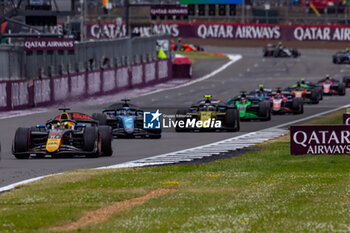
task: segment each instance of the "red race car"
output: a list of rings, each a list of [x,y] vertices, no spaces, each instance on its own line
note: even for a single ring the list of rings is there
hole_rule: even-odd
[[[303,114],[304,110],[304,106],[303,108],[304,103],[303,98],[299,97],[295,97],[295,95],[288,91],[282,91],[278,88],[277,91],[271,93],[270,101],[271,103],[271,108],[272,114],[282,114],[286,113]]]
[[[317,82],[322,86],[324,96],[325,95],[337,95],[344,96],[346,93],[345,84],[336,79],[332,78],[328,75],[325,76],[327,77]]]

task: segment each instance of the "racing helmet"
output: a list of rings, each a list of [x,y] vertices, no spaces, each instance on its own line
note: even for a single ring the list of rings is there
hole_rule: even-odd
[[[305,79],[303,78],[301,78],[301,83],[304,84],[305,84]]]
[[[259,86],[259,90],[263,92],[264,91],[263,84],[260,84]]]
[[[57,122],[56,127],[56,129],[60,129],[63,125],[59,122]]]
[[[350,50],[349,48],[346,48],[346,52],[349,52]]]
[[[326,74],[326,78],[327,80],[330,79],[330,75],[328,74]]]

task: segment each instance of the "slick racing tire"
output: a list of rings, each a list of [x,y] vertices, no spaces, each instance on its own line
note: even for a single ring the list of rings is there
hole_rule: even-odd
[[[333,57],[332,60],[333,64],[338,64],[337,59],[337,57]]]
[[[343,82],[345,86],[345,87],[349,87],[348,84],[350,81],[350,77],[343,77]]]
[[[98,128],[101,140],[101,152],[106,156],[112,156],[113,152],[112,145],[112,138],[113,140],[112,132],[112,128],[109,126],[99,126]]]
[[[268,56],[268,52],[267,49],[264,49],[263,52],[263,57],[267,57]]]
[[[295,49],[292,49],[292,55],[295,59],[296,58],[300,56],[299,52]]]
[[[93,113],[92,116],[93,119],[99,122],[99,125],[107,125],[107,118],[104,114],[100,113]]]
[[[84,138],[83,150],[89,153],[88,155],[87,153],[87,157],[92,158],[98,157],[99,156],[99,152],[98,145],[96,145],[96,143],[98,140],[98,133],[99,135],[98,128],[96,127],[86,127],[84,131],[83,140]],[[94,152],[94,151],[97,146],[96,152]]]
[[[301,98],[294,98],[292,102],[292,106],[293,110],[295,110],[297,114],[303,114],[304,111],[303,106],[303,99]]]
[[[311,90],[311,102],[314,104],[318,104],[320,99],[320,96],[316,89],[312,89],[314,90]]]
[[[346,89],[344,83],[339,83],[338,90],[338,92],[340,96],[344,96],[346,93]]]
[[[178,115],[185,115],[187,114],[187,110],[177,110],[175,117],[175,119],[177,122],[181,120],[184,120],[185,122],[186,118],[182,117],[178,117]],[[184,132],[189,131],[188,129],[184,128],[183,128],[176,126],[175,130],[177,131],[175,132]]]
[[[225,119],[225,127],[229,128],[229,131],[238,131],[238,125],[237,123],[239,119],[237,118],[238,114],[237,115],[238,110],[237,109],[229,108],[228,110],[227,108]]]
[[[261,121],[267,121],[271,120],[271,110],[270,103],[266,102],[260,102],[259,105],[259,117],[261,117]]]
[[[18,153],[26,152],[29,150],[30,144],[30,129],[28,128],[23,128],[21,127],[17,129],[15,134],[14,143],[13,147],[14,153]],[[18,155],[14,154],[17,159],[27,159],[29,158],[29,154],[24,154],[26,155],[20,154],[22,155]]]

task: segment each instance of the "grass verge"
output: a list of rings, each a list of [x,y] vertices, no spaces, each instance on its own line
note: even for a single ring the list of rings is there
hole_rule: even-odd
[[[265,143],[261,151],[247,153],[241,156],[223,160],[219,160],[205,164],[165,166],[130,169],[104,170],[83,170],[68,172],[59,176],[49,177],[31,184],[22,186],[10,192],[0,195],[0,232],[51,232],[69,230],[64,232],[350,232],[350,160],[348,156],[334,156],[324,155],[290,156],[289,151],[289,143],[286,136],[271,143]],[[60,228],[77,222],[97,210],[143,198],[145,201],[114,212],[107,220],[96,224],[73,228]],[[334,123],[339,123],[341,112],[337,112],[328,121]],[[162,195],[149,195],[156,190],[168,190],[172,190]],[[318,120],[323,124],[326,117]]]

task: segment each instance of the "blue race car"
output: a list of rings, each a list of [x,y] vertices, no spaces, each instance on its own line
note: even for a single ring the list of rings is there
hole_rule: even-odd
[[[108,125],[112,127],[112,136],[120,138],[133,138],[137,137],[146,138],[157,139],[161,138],[162,133],[161,129],[143,129],[144,115],[144,110],[134,105],[130,104],[128,99],[122,99],[123,102],[114,104],[102,110],[102,113],[93,113],[92,118],[98,121],[100,125]]]
[[[340,51],[338,52],[334,55],[333,56],[332,60],[334,64],[349,64],[350,62],[350,51],[348,48],[344,51]]]

